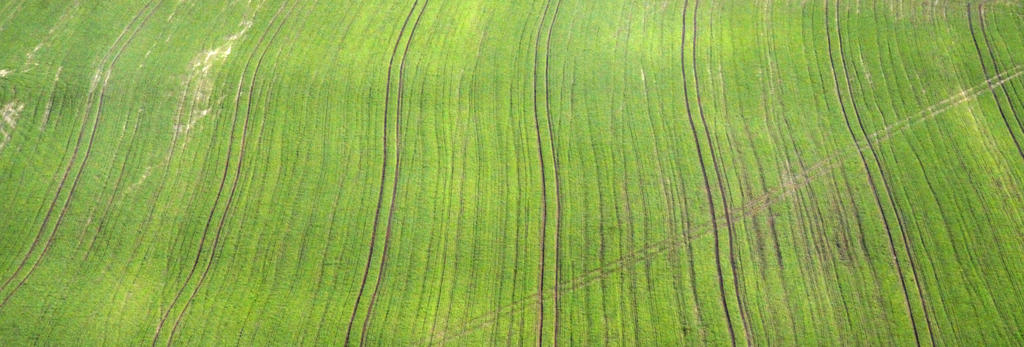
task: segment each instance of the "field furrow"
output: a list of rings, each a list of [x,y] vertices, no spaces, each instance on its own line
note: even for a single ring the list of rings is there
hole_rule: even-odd
[[[1020,345],[1024,341],[1024,154],[1024,4],[1010,0],[715,1],[711,0],[323,1],[12,0],[0,3],[0,247],[0,345],[524,345],[551,346],[630,345]]]

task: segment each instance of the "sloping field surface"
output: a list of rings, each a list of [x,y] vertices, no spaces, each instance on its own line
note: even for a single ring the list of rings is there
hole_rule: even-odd
[[[897,0],[673,0],[431,0],[67,1],[5,0],[0,2],[0,345],[579,345],[1024,345],[1024,3],[1019,1]]]

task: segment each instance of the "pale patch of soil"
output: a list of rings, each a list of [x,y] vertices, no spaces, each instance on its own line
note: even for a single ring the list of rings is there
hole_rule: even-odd
[[[6,147],[11,138],[11,134],[13,131],[17,124],[17,119],[24,107],[23,103],[17,101],[13,101],[0,108],[0,150]]]

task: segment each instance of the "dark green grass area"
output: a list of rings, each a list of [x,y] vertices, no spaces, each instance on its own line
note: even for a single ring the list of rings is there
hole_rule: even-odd
[[[713,1],[707,0],[393,1],[53,1],[5,0],[0,7],[0,345],[961,345],[1024,344],[1024,78],[1024,5],[1015,1]]]

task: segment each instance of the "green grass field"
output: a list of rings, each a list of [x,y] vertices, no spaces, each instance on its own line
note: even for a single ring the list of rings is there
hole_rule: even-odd
[[[377,346],[592,345],[1024,345],[1024,2],[943,0],[512,0],[235,0],[211,1],[150,0],[84,1],[1,0],[0,22],[0,345],[373,345]]]

